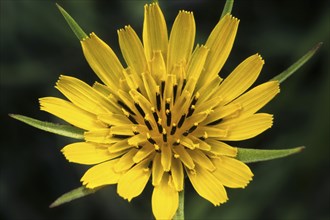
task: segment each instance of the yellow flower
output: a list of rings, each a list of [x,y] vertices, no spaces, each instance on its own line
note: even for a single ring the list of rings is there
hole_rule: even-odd
[[[169,219],[173,217],[178,207],[178,192],[182,191],[186,174],[198,194],[217,206],[229,200],[224,187],[243,188],[251,181],[253,175],[248,166],[236,159],[237,150],[223,141],[238,141],[254,137],[272,126],[272,114],[255,113],[272,99],[279,91],[279,83],[275,81],[267,82],[247,91],[257,78],[265,61],[257,54],[250,56],[237,66],[225,80],[218,76],[232,48],[238,26],[239,20],[227,14],[218,22],[204,45],[197,45],[194,49],[195,39],[195,20],[192,12],[180,11],[174,22],[169,38],[165,19],[157,2],[145,6],[142,42],[130,25],[118,31],[120,48],[127,65],[123,66],[111,48],[93,33],[81,41],[83,52],[89,64],[104,84],[96,82],[92,87],[73,77],[61,76],[56,85],[57,89],[66,96],[69,101],[53,97],[40,98],[41,109],[50,113],[85,131],[84,136],[85,142],[69,144],[61,150],[70,162],[93,165],[84,175],[80,181],[88,188],[95,188],[110,184],[117,184],[118,194],[129,201],[141,193],[150,179],[154,188],[152,196],[152,208],[156,219]]]

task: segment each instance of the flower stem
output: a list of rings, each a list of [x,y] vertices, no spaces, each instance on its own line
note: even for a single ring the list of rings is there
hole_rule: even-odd
[[[177,210],[173,218],[173,220],[184,220],[184,190],[183,190],[179,192],[179,205]]]

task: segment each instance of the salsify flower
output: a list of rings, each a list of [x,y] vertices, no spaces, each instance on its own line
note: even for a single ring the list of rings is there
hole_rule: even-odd
[[[228,14],[219,21],[204,44],[195,46],[195,20],[192,12],[180,11],[175,20],[169,35],[164,17],[158,3],[144,6],[144,18],[142,42],[132,27],[126,26],[118,31],[120,49],[128,67],[123,66],[111,48],[93,33],[81,41],[83,52],[89,64],[103,84],[97,82],[91,87],[77,78],[61,75],[55,87],[70,101],[52,97],[40,98],[41,109],[48,112],[75,126],[85,130],[84,141],[67,145],[62,151],[66,158],[71,162],[93,166],[80,178],[84,186],[92,189],[116,183],[118,194],[129,201],[140,195],[150,179],[153,186],[152,201],[153,213],[157,219],[169,219],[173,217],[178,207],[178,193],[183,190],[186,175],[198,194],[217,206],[228,200],[225,188],[244,188],[251,181],[253,174],[247,165],[236,159],[237,148],[229,145],[225,141],[239,141],[254,137],[272,126],[273,117],[269,114],[256,112],[272,99],[279,91],[279,83],[275,81],[267,82],[248,90],[258,77],[264,62],[258,54],[252,55],[239,64],[224,80],[217,75],[222,68],[232,48],[239,23],[239,20]]]

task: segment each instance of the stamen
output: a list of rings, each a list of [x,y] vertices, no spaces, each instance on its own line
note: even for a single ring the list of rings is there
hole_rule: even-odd
[[[162,133],[163,128],[162,125],[162,121],[160,117],[157,123],[157,125],[159,133]]]
[[[224,119],[221,118],[219,119],[218,119],[214,121],[207,124],[208,125],[216,125],[220,123],[222,123],[220,122]]]
[[[133,136],[129,135],[121,135],[113,134],[112,137],[121,139],[125,139]]]
[[[172,125],[172,126],[170,134],[173,135],[175,133],[177,126],[174,122]]]
[[[161,93],[162,99],[164,97],[165,85],[165,81],[161,81]]]
[[[140,103],[136,103],[136,101],[134,104],[137,109],[142,116],[143,117],[145,117],[145,113],[139,104]]]
[[[173,105],[175,103],[176,99],[177,92],[178,86],[176,83],[174,86],[173,84]]]
[[[190,133],[191,133],[197,128],[198,124],[199,123],[194,123],[192,127],[187,131]]]
[[[195,105],[193,105],[189,108],[188,112],[187,117],[190,117],[193,113],[195,110]]]
[[[180,127],[182,126],[186,116],[186,114],[183,114],[180,119],[178,123],[178,128],[182,128]]]
[[[171,125],[171,117],[172,119],[171,115],[172,117],[171,112],[170,110],[166,110],[166,123],[168,127]]]
[[[147,139],[151,144],[155,145],[156,143],[157,142],[153,139],[151,137],[149,133],[147,133]]]
[[[160,152],[160,148],[159,145],[155,144],[152,145],[154,146],[156,151],[159,152]]]
[[[182,84],[181,93],[181,95],[186,85],[187,81],[188,80],[184,79]]]
[[[201,137],[198,138],[203,141],[207,139],[208,137],[208,136],[207,132],[204,132],[204,135]]]
[[[189,134],[189,131],[187,130],[181,135],[186,136]]]
[[[117,103],[120,105],[127,111],[131,114],[134,115],[136,115],[125,103],[120,100],[117,100]]]
[[[176,142],[173,143],[174,146],[176,146],[180,144],[180,139],[177,139]]]
[[[157,123],[159,119],[157,112],[156,112],[154,107],[151,108],[151,109],[155,122]]]
[[[167,142],[167,134],[165,129],[163,127],[162,135],[164,143],[165,142]]]
[[[156,91],[156,100],[157,110],[160,111],[161,109],[161,96],[158,91],[157,93]]]
[[[122,110],[125,116],[134,124],[138,124],[138,123],[135,119],[129,112],[125,111],[125,110],[123,107]]]
[[[146,118],[144,118],[144,121],[149,130],[152,130],[152,127],[148,119]]]
[[[171,99],[169,98],[167,98],[165,104],[165,110],[169,110],[170,109],[170,105]]]

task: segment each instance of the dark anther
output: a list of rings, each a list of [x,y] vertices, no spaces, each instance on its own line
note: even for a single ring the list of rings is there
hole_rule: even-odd
[[[139,112],[142,116],[143,118],[145,115],[145,113],[139,104],[140,103],[134,103],[135,106]]]
[[[165,83],[165,81],[161,81],[161,96],[164,97]]]
[[[163,128],[160,122],[157,122],[157,125],[159,133],[162,133],[163,129]]]
[[[127,111],[131,114],[134,115],[136,115],[126,104],[119,100],[117,100],[117,103],[120,105]]]
[[[193,123],[195,124],[187,131],[190,133],[191,133],[197,128],[198,124],[197,123]]]
[[[186,114],[183,114],[180,119],[178,123],[178,124],[179,129],[183,124],[186,116]]]
[[[167,142],[167,134],[165,130],[165,128],[162,133],[163,141],[166,142]]]
[[[172,144],[175,146],[176,146],[180,144],[180,139],[177,140],[177,141]]]
[[[220,119],[218,119],[214,121],[207,124],[208,125],[216,125],[220,123],[221,123],[222,119],[221,117]]]
[[[155,143],[156,145],[156,141],[150,137],[147,138],[147,139],[150,143],[154,145]]]
[[[193,104],[189,109],[187,115],[187,117],[190,117],[193,113],[195,111],[195,107]]]
[[[189,133],[188,129],[187,132],[186,130],[183,134],[183,136],[187,136]]]
[[[157,123],[159,119],[158,114],[154,111],[152,112],[155,122]]]
[[[160,111],[161,109],[161,96],[157,91],[156,94],[156,98],[157,110]]]
[[[130,113],[128,116],[127,116],[130,121],[134,124],[138,124],[138,123],[135,119]]]
[[[113,134],[112,137],[121,139],[125,139],[133,136],[129,135],[121,135]]]
[[[173,135],[175,132],[177,127],[175,123],[173,123],[172,126],[170,134]]]
[[[173,103],[175,103],[176,99],[177,92],[178,86],[176,83],[174,86],[173,84]]]
[[[170,108],[170,99],[167,99],[165,103],[165,110],[169,110]]]
[[[168,110],[166,112],[166,123],[168,127],[171,125],[171,112],[172,111]]]
[[[145,118],[144,120],[145,124],[148,128],[150,130],[152,130],[152,127],[149,121]]]
[[[181,95],[186,85],[187,81],[188,80],[184,79],[183,82],[181,90]]]

